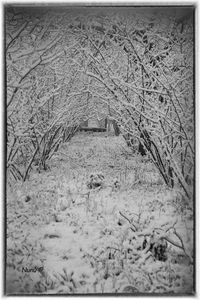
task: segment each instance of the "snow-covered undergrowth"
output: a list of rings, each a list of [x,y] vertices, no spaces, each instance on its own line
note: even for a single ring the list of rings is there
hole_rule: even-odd
[[[15,184],[7,189],[7,294],[21,294],[38,293],[47,294],[118,293],[193,293],[193,211],[178,189],[171,190],[166,187],[152,163],[147,158],[143,158],[136,154],[131,154],[122,137],[107,137],[103,134],[78,133],[71,141],[63,146],[50,161],[48,171],[39,173],[33,173],[27,182]],[[161,241],[167,243],[164,259],[159,260],[149,247],[152,241],[156,244]],[[88,183],[91,174],[100,174],[104,176],[102,185],[97,188],[89,188]],[[143,246],[146,239],[147,247]]]

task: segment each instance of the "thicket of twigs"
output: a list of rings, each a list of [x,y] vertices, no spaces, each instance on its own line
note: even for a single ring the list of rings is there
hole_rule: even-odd
[[[5,32],[7,145],[7,293],[58,293],[62,294],[83,293],[193,293],[193,267],[194,263],[193,238],[194,143],[194,102],[193,59],[194,44],[193,9],[189,8],[132,8],[80,9],[47,7],[27,7],[10,5],[5,8]],[[89,119],[106,119],[113,124],[115,136],[95,133],[95,135],[79,132],[80,125]],[[29,272],[21,268],[37,268]],[[147,155],[142,158],[138,151]]]
[[[79,134],[72,139],[70,145],[63,145],[51,161],[50,170],[39,173],[33,172],[26,182],[18,183],[9,190],[7,202],[7,293],[28,294],[33,293],[50,294],[105,293],[164,294],[190,294],[194,293],[193,271],[194,260],[193,243],[193,211],[180,190],[173,191],[167,188],[153,164],[149,161],[137,156],[133,158],[122,137],[112,137],[108,138],[97,135]]]
[[[137,138],[150,156],[169,188],[179,183],[190,200],[193,195],[194,156],[194,117],[193,60],[193,11],[187,8],[143,10],[138,8],[118,10],[109,8],[103,13],[87,8],[83,14],[80,10],[35,8],[13,7],[6,7],[5,21],[6,49],[7,142],[7,167],[9,180],[27,179],[31,170],[36,166],[39,170],[47,168],[47,162],[58,149],[62,142],[70,140],[80,124],[90,116],[97,118],[109,115],[124,136],[130,139]]]

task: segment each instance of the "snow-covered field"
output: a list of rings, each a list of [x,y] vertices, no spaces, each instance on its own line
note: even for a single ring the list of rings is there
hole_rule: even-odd
[[[108,136],[104,133],[77,133],[70,142],[62,146],[49,163],[50,169],[40,173],[32,172],[29,180],[24,183],[19,183],[7,188],[7,294],[28,294],[33,293],[52,294],[119,293],[172,293],[189,294],[193,293],[193,214],[192,207],[177,188],[173,190],[167,188],[151,161],[136,154],[131,154],[122,137]],[[144,247],[145,238],[150,245],[150,240],[168,244],[162,260],[157,259],[153,252]],[[100,187],[90,189],[87,184],[91,181],[91,174],[103,174]]]

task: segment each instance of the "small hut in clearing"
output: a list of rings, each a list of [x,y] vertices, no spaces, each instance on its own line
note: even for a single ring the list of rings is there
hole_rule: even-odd
[[[80,131],[85,131],[102,132],[112,132],[116,135],[119,135],[120,131],[118,126],[115,120],[113,120],[108,117],[104,118],[102,118],[99,120],[94,118],[90,118],[87,120],[82,122],[80,126]]]
[[[93,118],[89,118],[89,119],[81,123],[80,127],[80,131],[86,131],[101,132],[105,132],[106,130],[106,119],[103,118],[100,120]]]

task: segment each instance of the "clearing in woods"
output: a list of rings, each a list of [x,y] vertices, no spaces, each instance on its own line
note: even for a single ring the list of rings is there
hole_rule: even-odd
[[[54,293],[58,294],[85,293],[193,293],[193,212],[179,189],[168,189],[151,161],[136,154],[132,154],[122,136],[117,137],[113,136],[106,137],[106,133],[86,133],[82,132],[75,135],[70,142],[63,145],[50,161],[49,170],[39,173],[35,170],[27,181],[8,188],[7,193],[7,293]],[[152,238],[156,241],[156,236],[166,237],[160,240],[168,244],[161,258],[156,253],[145,248],[145,240]],[[97,187],[88,184],[91,180],[90,175],[96,173],[101,185]]]

